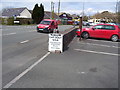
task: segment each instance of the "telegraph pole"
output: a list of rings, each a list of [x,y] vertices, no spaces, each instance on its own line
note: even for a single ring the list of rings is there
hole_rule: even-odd
[[[84,16],[84,0],[83,2],[83,8],[82,15],[80,15],[80,20],[79,25],[80,33],[80,37],[79,39],[81,42],[82,38],[82,23]]]
[[[118,0],[116,2],[116,14],[118,11]]]
[[[81,37],[82,32],[82,15],[80,15],[80,21],[79,25],[80,33],[80,37],[79,39],[81,42],[82,36]]]
[[[58,5],[58,18],[59,20],[60,8],[60,0],[59,0]]]
[[[51,2],[51,19],[54,19],[54,2]]]
[[[51,2],[51,20],[52,18],[52,0]]]
[[[84,18],[84,0],[83,3],[83,15],[82,15]]]
[[[53,11],[52,14],[53,12],[52,17],[54,20],[54,1],[53,3]]]
[[[118,0],[116,2],[116,23],[118,23],[118,16],[119,18],[118,13]]]

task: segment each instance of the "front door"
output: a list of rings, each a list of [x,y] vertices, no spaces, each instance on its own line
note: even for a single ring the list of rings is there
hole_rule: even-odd
[[[91,37],[102,38],[102,30],[104,29],[104,25],[97,25],[93,27],[91,31]]]

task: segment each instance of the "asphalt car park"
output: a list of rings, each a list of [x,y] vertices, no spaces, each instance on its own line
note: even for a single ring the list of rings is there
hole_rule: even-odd
[[[28,68],[29,72],[22,76],[22,74],[26,72],[24,72],[17,77],[17,78],[12,81],[13,82],[10,88],[56,88],[118,88],[118,55],[119,57],[118,51],[120,47],[119,46],[119,42],[114,42],[106,40],[92,39],[82,39],[80,42],[78,37],[75,37],[68,47],[68,50],[60,54],[56,53],[48,53],[42,58],[43,60],[39,63],[36,64],[32,69]],[[10,83],[11,84],[10,82],[8,85],[8,87]]]
[[[120,42],[113,42],[110,40],[92,38],[79,40],[79,37],[75,37],[69,45],[67,50],[66,50],[62,53],[51,53],[47,51],[48,49],[48,36],[47,34],[39,33],[35,30],[35,26],[24,26],[17,28],[17,26],[6,26],[2,28],[4,28],[3,35],[3,56],[2,65],[3,73],[2,71],[3,79],[3,83],[2,83],[5,88],[117,88],[118,86],[118,60],[119,54],[118,52],[120,47],[119,44]],[[61,32],[69,28],[66,26],[60,26],[61,28]],[[73,26],[69,26],[70,27],[74,27]]]

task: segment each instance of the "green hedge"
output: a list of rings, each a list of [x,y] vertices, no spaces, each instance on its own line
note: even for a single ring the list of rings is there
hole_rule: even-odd
[[[33,24],[33,20],[32,19],[24,18],[17,18],[16,21],[19,21],[21,25],[26,25]]]
[[[7,21],[7,25],[14,25],[14,18],[8,18]]]
[[[13,22],[16,21],[19,21],[20,22],[19,25],[26,25],[33,24],[33,20],[32,19],[24,18],[16,18],[14,21],[14,18],[12,17],[10,18],[0,18],[0,24],[5,25],[17,25]]]
[[[13,25],[14,23],[13,24],[14,20],[13,18],[0,18],[0,24],[5,25]]]

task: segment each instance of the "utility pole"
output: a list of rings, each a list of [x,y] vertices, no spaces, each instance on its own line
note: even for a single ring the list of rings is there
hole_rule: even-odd
[[[80,32],[80,36],[79,40],[81,41],[82,37],[82,27],[83,21],[82,23],[84,16],[84,0],[83,2],[83,8],[82,15],[80,15],[80,21],[79,26]]]
[[[54,19],[54,2],[51,1],[51,19]]]
[[[118,0],[116,2],[116,14],[118,11]]]
[[[118,23],[118,0],[116,2],[116,23]]]
[[[50,17],[52,20],[52,0],[51,3],[51,17]]]
[[[54,19],[54,2],[51,2],[51,19]]]
[[[53,4],[53,12],[52,17],[54,20],[54,1]]]
[[[58,5],[58,18],[59,20],[60,8],[60,0],[59,0]]]
[[[80,33],[80,37],[79,39],[81,42],[82,36],[81,37],[82,32],[82,15],[80,15],[80,21],[79,25]]]
[[[83,15],[82,15],[84,18],[84,0],[83,3]]]

